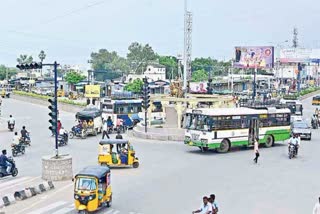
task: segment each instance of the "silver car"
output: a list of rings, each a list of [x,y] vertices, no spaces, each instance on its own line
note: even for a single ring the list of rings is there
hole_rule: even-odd
[[[306,121],[294,121],[291,126],[291,130],[293,135],[298,134],[302,140],[303,139],[311,140],[312,132],[311,134],[311,129]]]

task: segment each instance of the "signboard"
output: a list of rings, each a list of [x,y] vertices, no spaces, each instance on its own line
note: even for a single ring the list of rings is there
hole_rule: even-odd
[[[201,93],[207,93],[207,89],[206,91],[207,86],[207,82],[191,82],[190,85],[190,92]]]
[[[234,67],[239,68],[273,68],[274,64],[274,47],[270,46],[253,46],[251,47],[235,47],[235,58]]]
[[[320,49],[312,49],[296,48],[292,48],[290,49],[281,49],[280,52],[280,62],[285,63],[309,63],[307,62],[315,63],[319,63],[320,61]]]
[[[99,98],[100,96],[100,87],[101,89],[100,85],[86,85],[85,88],[85,97],[88,98]]]

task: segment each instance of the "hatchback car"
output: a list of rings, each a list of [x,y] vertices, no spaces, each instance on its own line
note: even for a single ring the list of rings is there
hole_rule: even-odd
[[[305,121],[294,121],[291,126],[291,131],[293,135],[296,134],[298,134],[302,140],[303,139],[311,140],[312,132],[311,134],[311,129],[307,122]]]

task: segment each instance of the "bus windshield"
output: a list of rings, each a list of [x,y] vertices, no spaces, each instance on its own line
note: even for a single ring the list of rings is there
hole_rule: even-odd
[[[208,128],[211,120],[206,115],[194,114],[187,114],[186,116],[186,120],[185,127],[186,129],[197,130],[204,130],[208,131]]]

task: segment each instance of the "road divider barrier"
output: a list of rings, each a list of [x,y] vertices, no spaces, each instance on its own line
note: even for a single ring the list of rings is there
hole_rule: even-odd
[[[43,193],[51,190],[54,189],[54,185],[52,181],[46,181],[48,182],[44,182],[36,186],[30,187],[25,188],[24,190],[16,191],[13,195],[5,196],[0,201],[0,208],[6,206],[8,206],[16,202],[16,201],[20,201],[25,200],[32,197]]]

